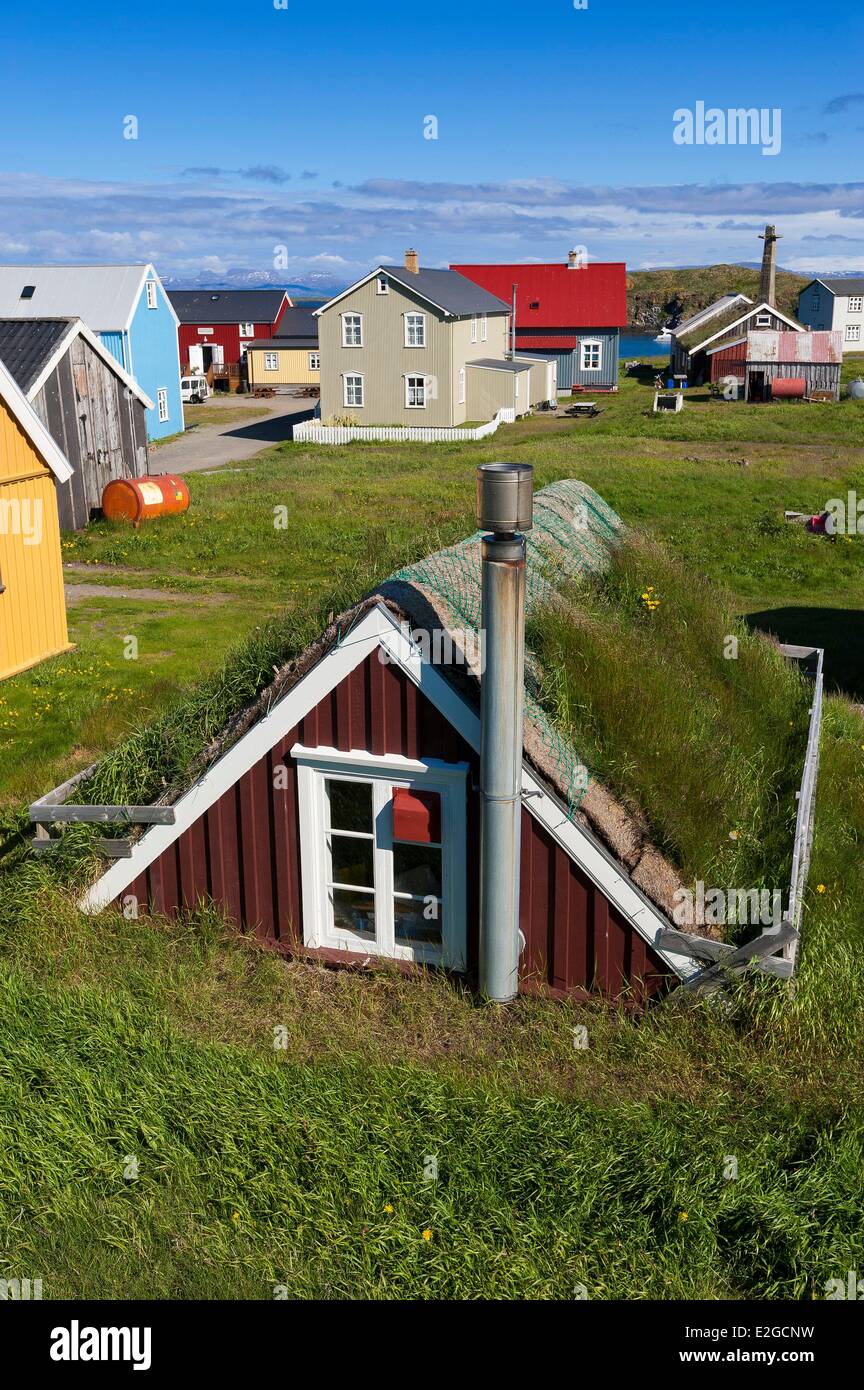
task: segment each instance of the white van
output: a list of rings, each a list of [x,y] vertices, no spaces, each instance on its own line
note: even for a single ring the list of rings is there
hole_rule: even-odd
[[[206,378],[195,376],[181,378],[181,399],[183,403],[199,403],[207,399],[210,393],[209,387]]]

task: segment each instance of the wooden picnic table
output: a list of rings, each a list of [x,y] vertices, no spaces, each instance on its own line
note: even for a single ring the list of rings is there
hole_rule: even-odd
[[[595,401],[577,401],[567,408],[565,414],[577,417],[592,417],[597,415],[601,412]]]

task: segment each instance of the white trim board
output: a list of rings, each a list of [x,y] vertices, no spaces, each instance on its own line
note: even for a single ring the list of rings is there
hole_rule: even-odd
[[[802,332],[808,331],[802,325],[766,302],[766,300],[753,305],[737,319],[714,332],[698,343],[688,348],[680,344],[689,355],[706,349],[707,344],[726,333],[731,332],[740,326],[745,321],[763,311],[768,312],[783,320],[793,331]]]
[[[313,312],[314,316],[320,316],[342,300],[380,275],[386,275],[388,280],[397,284],[440,312],[449,320],[469,319],[473,317],[479,318],[483,315],[501,316],[510,312],[510,307],[502,301],[500,310],[493,308],[457,314],[441,305],[422,292],[417,285],[411,282],[411,272],[405,272],[406,278],[402,278],[391,270],[379,265],[373,270]],[[475,288],[482,288],[471,282]],[[462,275],[463,280],[469,278]],[[457,275],[461,272],[451,272]]]
[[[174,804],[175,824],[153,826],[132,847],[131,858],[116,861],[79,900],[80,910],[95,914],[111,903],[206,811],[379,646],[385,649],[389,658],[436,707],[476,753],[480,747],[480,716],[433,665],[429,664],[390,611],[379,603],[363,617],[337,646],[332,647],[269,712],[259,720]],[[562,803],[549,792],[524,762],[522,777],[523,805],[677,976],[685,979],[704,967],[697,960],[662,950],[655,942],[672,924],[641,892],[594,837],[570,820]],[[339,758],[359,757],[363,754],[339,754]]]
[[[73,475],[74,469],[47,431],[30,403],[4,365],[0,361],[0,396],[3,400],[28,438],[60,483],[66,483]]]

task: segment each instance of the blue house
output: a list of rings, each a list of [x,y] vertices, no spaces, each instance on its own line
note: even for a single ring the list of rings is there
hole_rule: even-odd
[[[181,399],[177,316],[152,264],[130,265],[70,265],[66,266],[0,265],[0,318],[52,318],[78,316],[155,404],[145,413],[148,440],[160,439],[185,429]]]

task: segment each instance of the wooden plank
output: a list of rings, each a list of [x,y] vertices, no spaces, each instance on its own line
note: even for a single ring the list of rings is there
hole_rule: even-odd
[[[738,974],[760,959],[771,955],[797,938],[797,932],[790,924],[786,923],[776,930],[771,930],[737,948],[725,957],[683,983],[682,988],[692,992],[709,992],[721,986],[730,974]]]
[[[164,806],[97,806],[66,804],[49,805],[35,803],[29,809],[31,822],[47,824],[57,822],[71,823],[78,822],[101,824],[149,824],[170,825],[175,823],[175,808]]]
[[[704,959],[710,962],[720,962],[734,953],[735,948],[729,944],[669,929],[661,933],[655,944],[659,948],[675,954],[683,954],[698,959]],[[769,955],[758,959],[756,964],[762,971],[780,978],[788,978],[791,972],[787,961]]]

